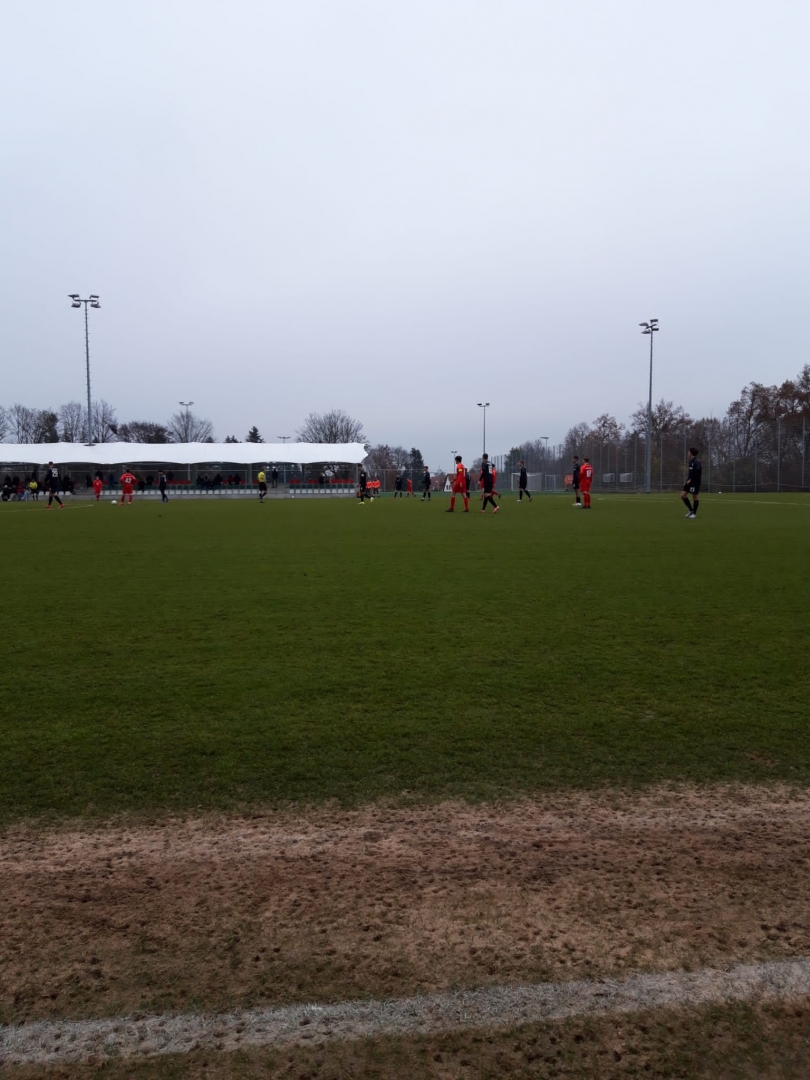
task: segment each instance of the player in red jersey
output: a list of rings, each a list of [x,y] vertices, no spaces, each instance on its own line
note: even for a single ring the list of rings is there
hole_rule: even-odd
[[[103,486],[103,482],[100,477],[96,476],[92,484],[93,489],[95,496],[96,501],[100,501],[100,496],[102,492]]]
[[[590,495],[591,485],[594,473],[593,467],[590,463],[588,457],[585,457],[579,473],[579,480],[583,503],[583,508],[591,508],[591,500]]]
[[[133,495],[133,486],[136,482],[136,477],[126,468],[120,479],[122,486],[122,491],[121,504],[123,505],[128,494],[130,504],[132,503]]]
[[[469,499],[467,489],[467,471],[462,462],[462,457],[456,454],[455,461],[454,479],[452,484],[450,506],[446,512],[454,512],[456,495],[462,495],[464,502],[464,513],[469,512]]]
[[[410,497],[414,496],[413,486],[412,479],[408,476],[406,483],[406,497]]]

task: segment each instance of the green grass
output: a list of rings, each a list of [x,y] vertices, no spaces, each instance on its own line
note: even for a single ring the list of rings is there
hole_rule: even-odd
[[[129,508],[82,504],[47,513],[41,503],[0,505],[3,569],[0,719],[0,822],[27,817],[177,810],[334,799],[350,804],[377,798],[508,797],[560,786],[633,785],[663,781],[810,781],[808,596],[810,591],[810,497],[704,497],[699,521],[685,521],[678,497],[598,497],[590,514],[573,510],[567,497],[540,499],[520,507],[508,498],[499,517],[442,513],[447,502],[307,500],[146,503]]]

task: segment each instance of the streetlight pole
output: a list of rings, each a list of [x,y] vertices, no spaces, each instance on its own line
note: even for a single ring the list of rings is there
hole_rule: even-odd
[[[289,435],[278,435],[277,438],[279,438],[286,446],[286,442],[292,437]]]
[[[79,294],[69,294],[73,308],[80,308],[83,303],[85,310],[86,367],[87,397],[87,413],[86,436],[88,446],[93,446],[92,431],[91,392],[90,373],[88,305],[94,308],[100,308],[99,296],[93,293],[86,299],[82,299]]]
[[[650,336],[649,394],[648,399],[647,422],[646,455],[645,492],[649,494],[651,489],[651,462],[652,440],[652,387],[653,365],[653,349],[654,333],[659,330],[658,319],[652,319],[648,322],[643,322],[639,324],[642,328],[642,334]]]
[[[484,403],[479,403],[477,405],[483,409],[483,453],[486,454],[486,410],[491,403],[488,402]]]
[[[546,489],[547,460],[548,444],[548,436],[541,436],[539,439],[544,441],[545,445],[544,445],[543,474],[543,481],[541,490],[545,491]]]
[[[186,441],[190,443],[190,432],[189,409],[195,403],[192,401],[179,401],[178,403],[186,409],[186,424],[185,429]]]

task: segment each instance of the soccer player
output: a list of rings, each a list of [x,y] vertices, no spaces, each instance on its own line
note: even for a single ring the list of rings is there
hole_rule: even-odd
[[[411,477],[408,477],[406,481],[406,496],[410,498],[415,495],[413,489],[413,485]]]
[[[365,498],[371,498],[368,489],[368,477],[365,469],[361,467],[358,476],[358,495],[361,506]]]
[[[578,508],[582,506],[580,498],[580,478],[581,468],[578,456],[575,455],[573,459],[572,484],[572,488],[575,493],[575,502],[573,505]]]
[[[500,508],[495,502],[493,496],[493,476],[491,471],[487,453],[482,455],[482,465],[480,475],[480,482],[483,488],[483,500],[481,512],[483,515],[486,511],[486,506],[488,502],[493,506],[493,513],[497,513]]]
[[[260,504],[262,503],[267,493],[267,488],[266,475],[263,469],[258,472],[258,484],[259,492],[258,496]]]
[[[431,478],[428,466],[425,464],[422,479],[423,492],[422,501],[426,499],[430,502],[431,496]]]
[[[136,478],[129,470],[126,466],[124,472],[120,478],[122,488],[121,505],[125,504],[126,497],[128,494],[130,506],[132,504],[133,496],[133,487],[136,482]]]
[[[59,485],[59,471],[52,461],[49,461],[46,471],[46,482],[48,489],[48,501],[47,508],[51,508],[52,502],[55,499],[61,509],[65,507],[58,495]]]
[[[579,484],[582,492],[583,508],[587,509],[591,508],[591,500],[590,495],[591,485],[594,473],[593,467],[590,463],[588,457],[585,457],[579,471]]]
[[[518,501],[521,502],[525,493],[530,503],[533,499],[528,491],[528,476],[524,461],[522,459],[519,463],[520,467],[519,486],[519,496]]]
[[[450,507],[444,512],[454,512],[456,495],[460,495],[463,497],[465,513],[469,512],[469,497],[468,493],[469,475],[463,463],[461,455],[456,455],[455,462],[454,478],[451,490],[451,494]]]
[[[398,474],[395,480],[395,484],[394,499],[396,499],[397,495],[401,498],[403,497],[403,480],[402,475]]]
[[[167,478],[166,473],[162,470],[160,470],[159,477],[159,488],[163,503],[168,502],[167,489]]]
[[[688,452],[688,474],[681,494],[681,498],[688,510],[686,517],[692,519],[696,518],[699,504],[699,494],[702,476],[702,466],[698,454],[698,448],[691,447]],[[690,504],[689,495],[693,496]]]
[[[103,482],[99,476],[96,476],[92,482],[92,486],[94,493],[96,501],[99,501],[103,488]]]

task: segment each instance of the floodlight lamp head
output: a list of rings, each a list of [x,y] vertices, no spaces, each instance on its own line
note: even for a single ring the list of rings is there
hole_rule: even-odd
[[[81,302],[76,301],[72,303],[71,307],[74,308],[80,308],[81,306]]]
[[[68,294],[71,299],[75,301],[79,299],[79,294]]]
[[[98,294],[90,294],[89,298],[91,301],[96,300],[100,299],[99,298]]]

